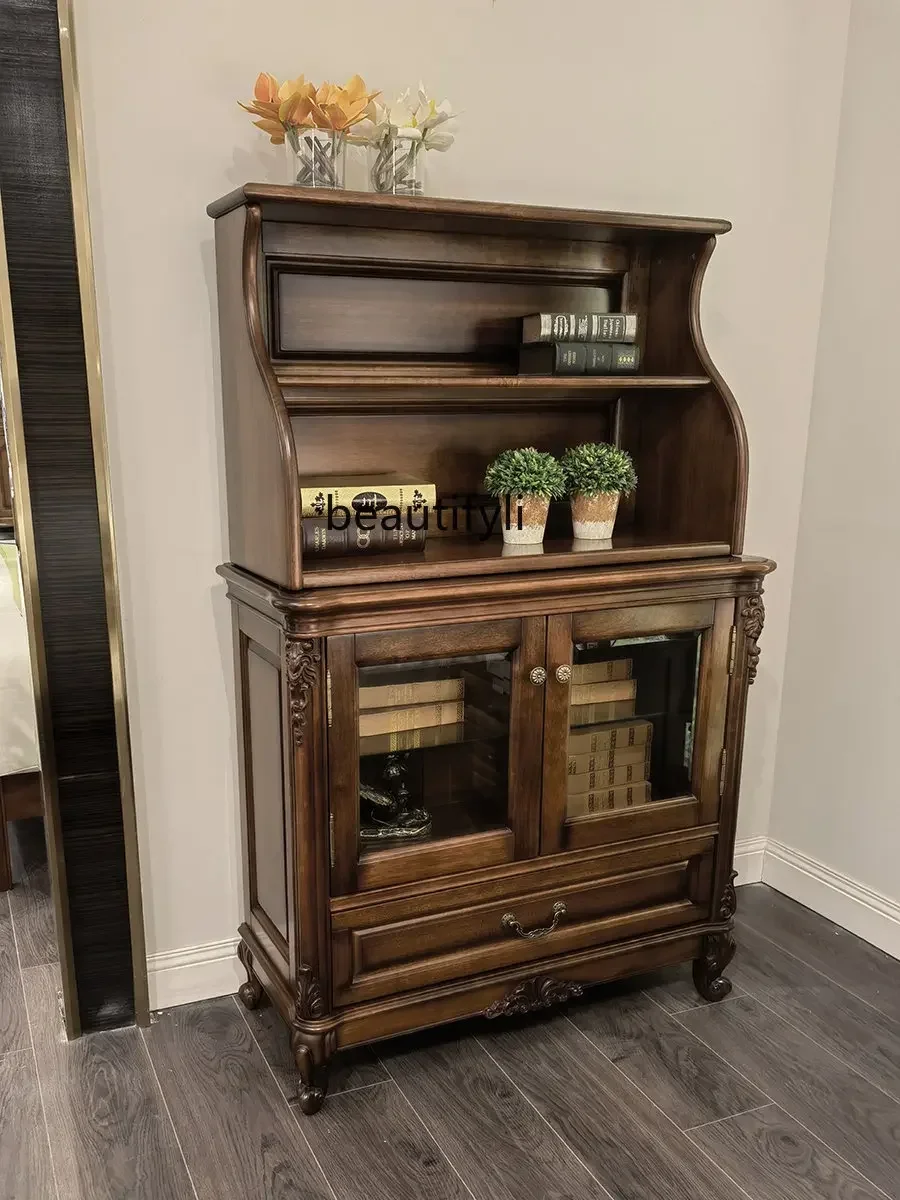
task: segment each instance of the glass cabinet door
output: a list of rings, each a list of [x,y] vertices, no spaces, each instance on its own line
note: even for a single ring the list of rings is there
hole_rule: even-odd
[[[530,674],[544,663],[544,621],[538,618],[335,637],[328,639],[328,723],[334,883],[341,893],[501,863],[538,853],[543,688],[531,682]]]
[[[584,613],[549,618],[542,839],[543,854],[713,822],[717,819],[722,761],[733,601],[704,601]]]

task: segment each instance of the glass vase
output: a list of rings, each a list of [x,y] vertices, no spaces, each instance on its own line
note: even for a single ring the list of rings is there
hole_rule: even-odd
[[[346,134],[342,131],[313,128],[306,129],[288,128],[285,135],[285,144],[288,167],[288,182],[301,187],[344,189],[346,150]]]
[[[419,196],[424,195],[425,149],[418,131],[413,131],[416,137],[401,131],[395,135],[389,135],[369,150],[370,179],[374,192],[396,195]]]

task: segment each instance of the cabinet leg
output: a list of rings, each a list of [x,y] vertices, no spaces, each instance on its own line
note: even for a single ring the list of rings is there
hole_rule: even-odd
[[[241,985],[238,991],[238,996],[247,1009],[255,1009],[260,1003],[263,993],[263,988],[253,970],[253,955],[242,940],[238,947],[238,956],[247,973],[247,981]]]
[[[298,1086],[298,1104],[302,1112],[307,1115],[312,1115],[319,1111],[327,1093],[330,1056],[321,1058],[317,1063],[313,1049],[295,1029],[290,1035],[290,1046],[299,1075]],[[324,1047],[320,1044],[315,1048],[324,1053]]]
[[[722,974],[735,955],[736,947],[732,934],[730,930],[707,935],[704,939],[702,955],[693,961],[693,978],[696,989],[702,998],[710,1002],[720,1001],[729,995],[732,989],[732,983]]]

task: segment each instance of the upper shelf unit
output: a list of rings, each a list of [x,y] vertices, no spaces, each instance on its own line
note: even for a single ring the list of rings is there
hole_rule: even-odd
[[[740,412],[708,356],[699,328],[699,287],[717,236],[731,228],[727,221],[560,209],[433,198],[416,199],[249,184],[208,207],[215,219],[231,559],[235,564],[291,589],[304,586],[298,484],[301,477],[396,472],[433,480],[442,494],[478,491],[486,464],[503,447],[531,444],[556,452],[580,440],[615,440],[633,454],[641,483],[635,498],[621,513],[617,531],[665,559],[670,548],[701,544],[741,551],[746,491],[746,444]],[[516,376],[515,367],[522,317],[536,311],[592,311],[608,300],[611,309],[638,313],[642,370],[635,376],[556,377]],[[453,571],[484,571],[484,558],[455,552],[434,559],[454,563]],[[323,578],[319,564],[311,564],[310,584]]]

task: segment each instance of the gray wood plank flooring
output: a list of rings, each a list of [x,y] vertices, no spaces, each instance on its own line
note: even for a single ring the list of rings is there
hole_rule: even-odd
[[[37,966],[23,972],[27,1006],[60,1200],[193,1200],[194,1193],[139,1030],[133,1027],[95,1034],[67,1043],[59,1005],[59,974],[56,966]]]
[[[592,999],[589,1003],[571,1007],[569,1016],[574,1025],[657,1106],[682,1129],[725,1118],[765,1104],[769,1098],[747,1082],[646,995],[639,992]]]
[[[552,1196],[557,1200],[608,1200],[607,1194],[565,1142],[559,1138],[476,1039],[445,1036],[399,1043],[384,1052],[383,1061],[395,1081],[474,1195],[485,1200],[518,1200],[523,1196]]]
[[[363,1195],[370,1200],[471,1200],[471,1194],[438,1145],[397,1087],[390,1081],[343,1093],[331,1098],[315,1118],[307,1121],[298,1110],[297,1118],[338,1200],[354,1200]]]
[[[15,886],[7,893],[15,925],[20,961],[23,968],[51,963],[59,961],[42,820],[35,818],[10,822],[10,848]]]
[[[742,997],[681,1014],[677,1019],[737,1068],[796,1119],[895,1200],[900,1200],[900,1104],[753,998]]]
[[[900,1022],[900,962],[830,921],[761,883],[740,889],[739,926],[748,925],[803,961],[814,967],[894,1020]]]
[[[14,1052],[0,1057],[0,1200],[45,1200],[56,1195],[48,1140],[34,1058],[29,1047],[27,1051]]]
[[[14,929],[8,901],[8,894],[0,892],[0,1055],[31,1047]]]
[[[324,1178],[233,998],[226,998],[168,1010],[145,1033],[146,1042],[191,1174],[198,1200],[243,1200],[257,1196],[272,1200],[319,1200],[333,1195]]]
[[[163,1012],[149,1031],[121,1030],[66,1043],[58,1007],[56,967],[21,965],[54,955],[49,897],[39,884],[39,856],[7,897],[0,895],[0,1200],[267,1200],[290,1196],[320,1200],[882,1200],[900,1200],[900,963],[761,884],[739,889],[733,996],[713,1007],[698,999],[685,966],[588,993],[585,1000],[539,1020],[473,1022],[338,1056],[325,1108],[311,1119],[299,1112],[286,1028],[269,1006],[248,1014],[230,997]]]
[[[801,1125],[777,1106],[772,1105],[694,1130],[689,1134],[732,1178],[757,1200],[884,1200],[883,1194],[870,1184]]]

